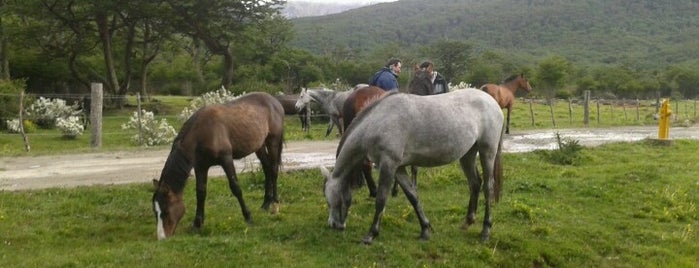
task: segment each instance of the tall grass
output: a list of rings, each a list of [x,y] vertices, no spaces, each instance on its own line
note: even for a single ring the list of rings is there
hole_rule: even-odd
[[[10,192],[0,192],[0,267],[72,266],[125,267],[205,266],[212,267],[570,267],[696,267],[699,263],[698,223],[699,181],[699,141],[677,140],[670,146],[656,146],[645,142],[612,144],[578,150],[581,157],[574,165],[558,165],[536,152],[504,155],[505,181],[502,200],[494,206],[492,239],[485,243],[479,242],[480,223],[465,231],[459,228],[466,211],[468,191],[465,179],[456,164],[422,170],[418,183],[422,205],[434,228],[430,241],[419,241],[419,224],[412,208],[404,196],[390,197],[381,226],[381,234],[370,247],[359,242],[367,231],[373,217],[374,201],[364,188],[355,191],[346,231],[334,231],[327,226],[327,210],[318,169],[281,173],[279,188],[282,205],[280,215],[271,215],[259,209],[263,198],[263,174],[259,172],[239,174],[247,204],[253,209],[253,226],[245,224],[236,201],[229,192],[225,178],[214,178],[209,181],[206,223],[199,233],[190,232],[195,203],[193,182],[185,190],[185,200],[188,210],[175,235],[167,241],[156,241],[154,218],[150,204],[151,184],[140,184]]]

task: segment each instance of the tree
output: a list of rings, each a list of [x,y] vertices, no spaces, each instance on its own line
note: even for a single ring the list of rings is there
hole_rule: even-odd
[[[164,6],[168,8],[171,15],[167,18],[172,20],[172,26],[186,34],[203,42],[210,52],[223,57],[223,65],[221,85],[228,88],[233,81],[234,67],[235,60],[233,50],[234,42],[242,37],[248,27],[257,27],[280,16],[280,10],[286,2],[285,0],[252,1],[246,0],[209,0],[205,1],[193,0],[163,0]]]
[[[462,41],[457,41],[443,40],[435,43],[425,49],[428,57],[432,58],[437,70],[444,75],[448,82],[457,77],[460,77],[467,73],[473,45]]]
[[[570,63],[565,58],[555,55],[542,60],[538,65],[536,76],[537,85],[545,92],[548,99],[552,99],[555,95],[556,90],[563,87],[567,78],[567,74],[570,68]]]

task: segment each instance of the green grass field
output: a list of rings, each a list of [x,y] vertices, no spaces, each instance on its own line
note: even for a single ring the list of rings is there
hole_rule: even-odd
[[[338,232],[327,227],[327,211],[319,170],[309,170],[281,173],[279,185],[282,206],[280,215],[271,215],[258,209],[263,198],[263,176],[261,172],[239,174],[247,204],[253,209],[253,226],[245,225],[237,203],[228,190],[225,178],[210,179],[206,221],[202,232],[192,233],[189,229],[194,214],[195,198],[192,183],[184,190],[188,210],[175,236],[166,241],[156,241],[154,216],[151,210],[151,184],[137,184],[10,192],[0,191],[0,267],[125,267],[198,266],[229,267],[613,267],[699,267],[698,223],[699,181],[699,141],[676,140],[674,145],[663,147],[646,142],[613,144],[583,149],[574,165],[563,166],[551,163],[543,152],[505,154],[505,183],[502,201],[494,206],[492,239],[485,243],[479,242],[481,211],[478,224],[465,231],[459,228],[466,212],[468,192],[465,180],[457,164],[422,170],[419,182],[420,199],[434,230],[430,241],[417,240],[420,228],[412,208],[403,195],[389,199],[380,235],[370,247],[358,242],[366,234],[373,216],[374,203],[365,189],[356,190],[346,231]],[[20,135],[0,134],[0,152],[4,156],[73,153],[89,151],[89,132],[75,140],[63,140],[56,130],[41,130],[29,135],[33,150],[26,154]],[[511,131],[582,127],[582,107],[573,105],[573,124],[569,119],[568,102],[558,102],[554,110],[557,126],[552,125],[548,105],[532,104],[535,123],[531,123],[530,103],[518,101],[513,112]],[[636,120],[636,108],[600,105],[599,124],[594,106],[589,127],[636,125],[655,125],[653,105],[642,104]],[[128,137],[135,134],[119,129],[134,109],[105,112],[103,151],[136,149]],[[324,137],[326,122],[316,119],[309,134],[301,131],[297,117],[287,116],[286,121],[286,140],[336,139],[335,135]],[[187,99],[162,97],[160,103],[150,106],[175,125],[177,113],[188,103]],[[674,124],[696,121],[691,109],[694,102],[682,102]]]
[[[185,200],[188,210],[175,235],[167,241],[155,241],[155,218],[150,207],[151,184],[139,184],[12,192],[0,192],[0,267],[164,267],[168,266],[183,267],[494,267],[695,267],[699,264],[698,224],[699,182],[699,141],[676,140],[673,146],[659,146],[646,142],[613,144],[583,149],[575,165],[563,166],[550,163],[541,152],[505,154],[505,184],[502,200],[494,206],[494,222],[491,241],[479,243],[481,208],[478,223],[466,231],[459,228],[465,214],[468,195],[465,179],[456,164],[423,170],[419,179],[419,192],[423,207],[434,228],[430,241],[419,241],[419,225],[412,208],[404,196],[390,198],[381,227],[381,233],[370,247],[358,242],[366,234],[373,215],[374,201],[364,188],[355,191],[346,231],[336,231],[327,226],[327,211],[319,170],[310,170],[282,173],[279,186],[282,205],[280,215],[271,215],[259,209],[263,196],[263,176],[261,172],[240,174],[240,180],[247,203],[253,210],[253,225],[245,225],[236,201],[229,192],[225,178],[210,179],[206,221],[200,233],[189,232],[195,205],[194,189],[192,183],[185,189]]]

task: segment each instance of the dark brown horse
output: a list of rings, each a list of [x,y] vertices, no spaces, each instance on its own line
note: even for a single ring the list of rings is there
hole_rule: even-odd
[[[507,109],[506,124],[506,134],[509,134],[510,116],[515,97],[514,98],[515,93],[518,89],[522,89],[529,93],[532,89],[527,78],[526,79],[523,73],[519,75],[513,75],[506,79],[503,84],[499,85],[493,84],[485,84],[480,89],[486,92],[495,98],[500,107]]]
[[[417,64],[414,67],[414,74],[413,78],[410,83],[408,89],[410,94],[421,95],[430,95],[434,94],[434,85],[432,81],[433,72],[433,66],[431,65],[426,68],[419,68]]]
[[[295,105],[299,98],[299,95],[287,94],[278,94],[274,97],[281,103],[283,108],[286,115],[293,115],[298,114],[301,124],[303,131],[307,131],[309,126],[308,121],[309,121],[306,115],[306,106],[297,109]]]
[[[260,161],[265,177],[265,193],[262,208],[267,209],[278,202],[277,187],[277,179],[280,166],[284,132],[283,127],[284,111],[279,101],[269,94],[257,92],[241,96],[230,102],[220,105],[208,105],[195,112],[184,124],[175,139],[170,153],[166,161],[159,181],[154,180],[155,190],[152,199],[152,206],[156,218],[158,239],[164,239],[173,235],[178,223],[184,215],[183,188],[192,168],[195,170],[197,206],[192,228],[197,230],[203,225],[208,171],[211,166],[219,165],[223,168],[229,183],[229,188],[238,201],[246,222],[251,223],[251,215],[244,201],[234,165],[234,159],[240,159],[254,152]]]

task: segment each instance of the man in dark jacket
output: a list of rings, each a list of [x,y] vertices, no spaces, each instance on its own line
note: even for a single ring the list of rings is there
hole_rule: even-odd
[[[432,82],[434,86],[434,90],[432,94],[438,94],[445,93],[449,92],[448,84],[442,75],[436,71],[433,71]],[[429,68],[431,65],[434,70],[434,68],[433,63],[429,61],[425,61],[418,67],[422,69]]]
[[[387,62],[385,66],[375,73],[371,80],[369,82],[370,85],[379,87],[386,91],[396,91],[399,89],[399,85],[397,79],[401,71],[401,61],[398,59],[392,59]]]

